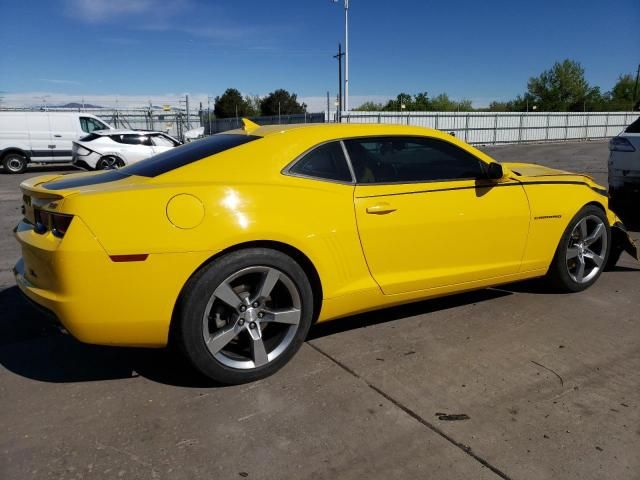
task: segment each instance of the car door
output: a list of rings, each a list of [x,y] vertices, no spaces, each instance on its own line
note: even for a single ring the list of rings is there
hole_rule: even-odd
[[[31,153],[32,161],[39,162],[48,162],[53,160],[53,147],[49,116],[49,112],[26,112],[25,114],[28,132],[31,145]]]
[[[72,142],[77,139],[77,132],[75,123],[76,116],[66,113],[59,113],[53,112],[49,114],[52,140],[51,143],[52,156],[57,161],[72,161]]]
[[[385,294],[396,294],[471,282],[518,273],[526,244],[530,216],[526,194],[518,181],[505,178],[495,182],[486,178],[486,162],[451,142],[429,137],[394,137],[346,139],[345,143],[357,180],[354,199],[357,224],[363,250],[371,273]]]
[[[167,136],[162,134],[152,134],[150,137],[153,147],[154,154],[161,153],[176,147],[177,143],[173,140]]]
[[[121,135],[123,146],[121,153],[128,165],[150,157],[154,154],[152,143],[148,134],[124,134]]]

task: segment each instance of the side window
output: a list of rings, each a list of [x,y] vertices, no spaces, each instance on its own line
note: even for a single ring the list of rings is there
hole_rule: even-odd
[[[94,119],[89,117],[80,117],[80,122],[82,130],[87,133],[91,133],[95,130],[101,130],[109,128],[104,124]]]
[[[434,138],[414,137],[374,137],[348,140],[345,142],[358,183],[405,183],[485,178],[484,163],[471,154],[448,142]]]
[[[137,145],[152,146],[151,141],[148,135],[124,134],[122,137],[121,143],[132,145]]]
[[[311,177],[330,180],[348,182],[352,182],[351,174],[346,161],[342,147],[339,142],[332,142],[320,146],[309,152],[292,166],[289,171],[296,174]]]

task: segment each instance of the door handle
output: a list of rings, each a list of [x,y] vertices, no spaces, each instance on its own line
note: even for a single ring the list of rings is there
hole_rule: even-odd
[[[392,206],[388,203],[384,202],[381,202],[374,205],[370,206],[366,208],[366,212],[370,214],[386,214],[391,213],[398,210]]]
[[[56,138],[60,138],[63,136],[59,134],[55,134],[54,137]]]

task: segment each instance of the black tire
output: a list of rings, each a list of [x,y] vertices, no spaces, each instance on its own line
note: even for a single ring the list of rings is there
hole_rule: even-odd
[[[100,158],[96,165],[96,170],[108,170],[116,168],[120,168],[124,166],[124,162],[119,158],[111,155],[107,155]]]
[[[17,153],[10,153],[4,156],[2,163],[5,173],[16,174],[24,173],[27,167],[28,161],[27,157],[24,156]]]
[[[229,253],[215,260],[198,271],[186,284],[178,304],[174,339],[182,351],[198,371],[216,382],[229,385],[246,383],[270,376],[286,364],[302,345],[312,324],[314,299],[310,283],[304,271],[296,261],[282,252],[264,248],[252,248]],[[223,326],[219,326],[220,314],[216,314],[216,320],[212,316],[214,306],[218,300],[214,293],[220,286],[232,284],[227,280],[235,275],[242,279],[242,273],[253,268],[273,270],[286,274],[288,289],[295,288],[299,307],[299,319],[296,330],[288,330],[286,347],[277,345],[267,353],[271,354],[278,348],[282,352],[262,366],[256,366],[257,362],[248,362],[249,367],[235,368],[227,364],[225,355],[222,349],[215,356],[207,346],[203,324],[206,323],[220,329],[210,334],[209,340],[225,329],[238,328],[242,331],[231,341],[239,344],[244,339],[251,344],[251,339],[248,322],[242,327],[238,327],[240,321],[246,321],[240,316],[248,316],[251,309],[255,316],[258,309],[250,308],[243,314],[230,308],[226,302],[222,302],[222,307],[227,308],[231,313]],[[258,319],[258,331],[266,331],[268,323],[260,324]],[[266,336],[261,338],[266,346],[269,340]],[[250,282],[246,281],[247,290],[251,290]],[[275,324],[279,327],[288,328],[294,327]],[[275,292],[277,288],[273,287],[271,291]],[[266,283],[265,277],[260,281]]]
[[[611,230],[606,216],[603,210],[593,205],[587,205],[580,210],[574,217],[568,225],[563,234],[558,245],[553,259],[545,278],[548,283],[555,291],[562,292],[578,292],[587,289],[597,281],[602,272],[606,267],[610,253],[612,241]],[[568,250],[572,241],[572,234],[580,222],[584,219],[598,217],[604,226],[604,230],[603,235],[606,245],[601,245],[605,251],[601,264],[589,279],[582,282],[577,282],[570,272],[569,262],[567,255]],[[594,262],[593,266],[595,269],[596,265]]]

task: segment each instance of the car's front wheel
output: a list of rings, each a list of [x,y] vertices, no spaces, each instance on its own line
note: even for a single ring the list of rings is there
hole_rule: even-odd
[[[215,260],[196,273],[186,285],[179,305],[177,338],[183,351],[197,369],[209,378],[224,384],[238,384],[253,381],[271,375],[287,363],[304,342],[313,319],[313,293],[305,272],[295,260],[281,252],[262,248],[253,248],[230,253]]]
[[[588,205],[578,212],[567,227],[560,241],[548,273],[547,278],[556,290],[567,292],[576,292],[584,290],[595,283],[606,266],[611,244],[611,231],[605,214],[599,207]]]
[[[11,153],[4,156],[2,162],[5,172],[15,174],[24,173],[26,170],[28,161],[26,157],[17,153]]]

